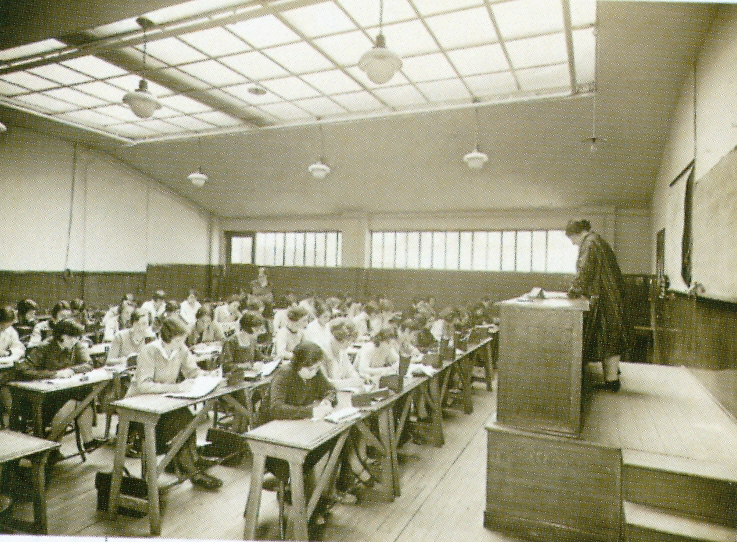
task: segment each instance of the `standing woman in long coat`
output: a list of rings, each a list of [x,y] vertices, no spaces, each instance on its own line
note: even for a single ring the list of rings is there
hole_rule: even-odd
[[[576,267],[577,272],[568,294],[572,298],[586,296],[591,300],[591,307],[585,320],[584,333],[584,355],[588,360],[602,360],[605,383],[601,387],[606,390],[615,392],[620,389],[619,368],[621,356],[627,349],[627,330],[625,322],[624,280],[612,248],[599,234],[592,232],[589,220],[569,220],[565,232],[571,242],[579,247],[579,252]]]

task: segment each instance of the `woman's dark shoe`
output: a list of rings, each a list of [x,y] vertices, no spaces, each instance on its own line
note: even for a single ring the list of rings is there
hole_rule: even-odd
[[[602,384],[595,385],[595,388],[600,390],[614,392],[618,392],[621,387],[621,383],[619,379],[611,381],[606,381]]]
[[[202,473],[197,473],[190,478],[192,484],[202,489],[213,491],[219,489],[223,484],[222,480],[208,474]]]

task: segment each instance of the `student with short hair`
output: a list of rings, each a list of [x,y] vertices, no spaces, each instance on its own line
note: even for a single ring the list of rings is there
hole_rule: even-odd
[[[399,362],[399,355],[397,351],[397,332],[392,327],[385,327],[373,335],[371,340],[363,345],[356,356],[356,363],[359,373],[362,377],[370,379],[377,382],[381,376],[393,374],[398,374]]]
[[[215,308],[214,313],[214,321],[219,324],[226,335],[233,333],[238,327],[238,322],[242,315],[240,308],[240,298],[236,293],[228,298],[227,302]]]
[[[14,326],[22,343],[27,343],[30,338],[32,332],[37,323],[36,313],[38,309],[37,303],[31,299],[26,299],[18,301],[17,305],[17,320]]]
[[[296,306],[289,309],[287,313],[287,325],[277,331],[274,339],[275,349],[275,357],[282,359],[292,359],[295,347],[303,340],[304,330],[307,325],[309,316],[307,310],[300,306]]]
[[[72,317],[72,310],[70,304],[63,300],[56,303],[52,309],[50,320],[40,322],[35,326],[31,335],[27,346],[30,348],[40,345],[45,340],[52,336],[53,332],[53,327],[58,321]]]
[[[348,318],[336,318],[329,323],[329,337],[325,346],[321,345],[324,351],[323,371],[328,379],[336,388],[353,387],[360,387],[365,383],[354,366],[348,354],[348,349],[357,338],[357,332],[354,324]]]
[[[142,308],[133,310],[130,320],[131,324],[129,328],[117,332],[113,338],[107,354],[106,365],[123,365],[127,364],[128,359],[139,354],[145,344],[156,337],[150,327],[150,313]]]
[[[149,322],[152,324],[158,318],[162,317],[166,309],[165,292],[159,288],[152,294],[152,299],[143,303],[140,308],[149,314]]]
[[[10,306],[0,307],[0,364],[4,367],[11,367],[17,363],[22,358],[25,353],[25,347],[22,343],[16,330],[13,325],[16,320],[16,311]],[[12,405],[12,396],[6,384],[12,380],[13,370],[5,370],[0,372],[0,404],[5,412],[10,414]]]
[[[142,394],[160,394],[187,391],[192,387],[192,379],[202,374],[185,343],[188,331],[186,324],[179,317],[169,317],[161,324],[161,338],[144,346],[139,355],[136,370],[126,397]],[[193,484],[208,490],[215,490],[222,486],[222,481],[204,472],[196,448],[196,437],[193,433],[185,442],[172,460],[173,467],[183,475],[189,478]],[[156,445],[157,453],[162,453],[170,441],[195,418],[188,408],[181,408],[161,416],[156,427]],[[179,383],[180,378],[185,379]]]
[[[120,305],[117,317],[108,319],[105,323],[103,338],[104,342],[111,342],[118,332],[127,329],[131,326],[131,320],[133,312],[136,308],[134,303],[130,301],[123,301]]]
[[[191,347],[197,344],[215,342],[224,340],[225,336],[219,324],[213,321],[213,311],[210,305],[204,305],[199,308],[196,313],[196,319],[186,340],[187,346]]]
[[[323,347],[326,346],[329,341],[329,335],[328,324],[333,317],[333,312],[329,305],[321,303],[316,306],[317,318],[308,323],[305,329],[304,334],[305,340],[313,342]]]
[[[197,297],[197,289],[190,289],[188,296],[180,305],[179,313],[182,320],[190,326],[194,324],[197,318],[196,313],[202,306]]]

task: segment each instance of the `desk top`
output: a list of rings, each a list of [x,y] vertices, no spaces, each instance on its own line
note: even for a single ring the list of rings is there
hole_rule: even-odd
[[[557,296],[543,299],[535,298],[527,298],[524,296],[500,302],[499,305],[504,306],[511,306],[522,309],[545,310],[558,310],[585,311],[589,311],[589,300],[586,298],[580,298],[572,299]],[[546,295],[551,294],[558,294],[558,292],[546,292]]]
[[[95,344],[89,347],[88,351],[89,351],[90,356],[98,356],[105,355],[109,348],[111,343],[107,342]]]
[[[319,446],[352,427],[356,420],[338,424],[320,420],[300,419],[302,420],[274,420],[248,432],[245,436],[247,440],[253,440],[276,444],[281,446],[311,451]]]
[[[17,381],[8,383],[9,386],[16,388],[43,393],[48,393],[75,388],[112,380],[114,371],[102,368],[83,373],[77,374],[69,378],[48,379],[24,381]]]
[[[0,430],[0,463],[22,458],[42,451],[57,448],[61,445],[56,442],[46,440],[22,433],[6,430]]]

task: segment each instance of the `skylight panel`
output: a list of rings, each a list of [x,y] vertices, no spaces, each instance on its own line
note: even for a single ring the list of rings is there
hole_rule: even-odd
[[[523,39],[507,42],[506,45],[512,64],[515,69],[554,64],[567,62],[567,50],[563,33]]]
[[[344,93],[361,90],[361,86],[340,70],[332,70],[330,71],[320,72],[303,75],[302,79],[323,93],[329,95],[333,94]]]
[[[28,89],[0,80],[0,95],[11,96],[28,92]]]
[[[118,102],[122,100],[121,90],[117,87],[101,81],[95,81],[93,82],[85,83],[75,86],[76,89],[108,102]]]
[[[206,82],[215,87],[244,83],[247,81],[244,76],[228,68],[214,60],[209,60],[205,61],[181,66],[178,68]]]
[[[167,122],[171,123],[191,131],[198,131],[211,130],[215,126],[211,124],[190,116],[182,116],[167,118]]]
[[[100,26],[90,30],[86,30],[84,33],[89,36],[99,39],[125,34],[131,32],[139,31],[140,27],[134,17]]]
[[[299,74],[326,70],[334,67],[335,65],[306,42],[301,42],[263,50],[263,52],[268,56],[288,70],[295,74]]]
[[[59,115],[57,116],[60,118],[87,125],[99,126],[103,127],[118,123],[118,120],[93,110],[84,109],[84,110],[73,111]]]
[[[362,28],[366,28],[379,25],[379,2],[368,2],[365,0],[338,0],[338,2],[358,24]],[[384,3],[384,24],[388,24],[400,21],[412,19],[416,17],[416,13],[411,6],[406,0],[392,0]]]
[[[108,128],[110,131],[124,137],[137,138],[150,137],[158,134],[157,133],[143,127],[130,123],[114,125]]]
[[[513,93],[518,91],[517,85],[511,72],[496,73],[472,76],[463,78],[465,82],[476,97],[487,97]]]
[[[65,48],[67,45],[55,39],[48,39],[41,41],[23,45],[0,51],[0,61],[5,61],[18,59],[41,54]]]
[[[217,111],[210,112],[193,115],[197,119],[222,127],[236,126],[245,123],[242,120],[227,114]]]
[[[285,120],[294,120],[310,118],[311,114],[288,102],[281,102],[279,103],[269,104],[258,106],[263,110],[275,117]]]
[[[129,73],[115,65],[93,56],[87,56],[66,60],[60,64],[97,79],[102,79],[124,75]]]
[[[320,93],[312,87],[297,77],[289,77],[285,78],[272,80],[263,83],[266,88],[288,100],[298,99],[318,96]]]
[[[596,21],[596,0],[570,0],[571,16],[571,23],[574,28],[594,25]]]
[[[432,102],[465,101],[469,100],[471,96],[463,83],[458,79],[448,79],[444,80],[423,83],[418,83],[417,85],[420,91]]]
[[[450,51],[448,53],[449,58],[458,71],[463,76],[474,75],[484,73],[503,71],[509,69],[509,64],[500,44],[492,44],[475,47]]]
[[[527,91],[532,90],[554,89],[564,87],[570,87],[570,77],[567,64],[562,64],[555,66],[549,66],[520,70],[516,72],[518,79],[523,90]]]
[[[438,51],[438,46],[423,24],[418,20],[413,20],[384,26],[383,31],[390,49],[401,57],[410,56]],[[378,33],[378,28],[368,30],[373,37]],[[360,55],[353,61],[357,62],[360,57]]]
[[[210,107],[200,102],[183,95],[175,95],[166,97],[160,99],[161,104],[186,114],[203,112],[212,110]]]
[[[402,70],[409,80],[417,82],[452,78],[456,76],[454,69],[447,60],[440,52],[432,54],[406,58],[404,59]]]
[[[447,49],[452,49],[467,46],[480,45],[499,41],[487,10],[483,8],[474,8],[426,18],[426,22],[435,35],[441,46]]]
[[[409,106],[428,103],[421,93],[417,89],[410,85],[403,85],[403,86],[384,88],[378,88],[373,91],[377,96],[392,107],[396,107]]]
[[[515,0],[491,5],[502,37],[507,40],[533,36],[555,32],[563,31],[563,17],[561,0]]]
[[[372,47],[373,43],[366,36],[363,32],[357,31],[321,38],[315,39],[314,42],[322,51],[339,64],[345,66],[355,65],[364,53]]]
[[[262,95],[254,94],[249,90],[255,86],[249,83],[250,84],[238,85],[221,89],[249,104],[257,104],[272,103],[276,101],[281,101],[281,99],[272,93],[268,92]]]
[[[288,74],[286,70],[270,59],[259,52],[254,51],[232,56],[220,58],[220,62],[224,64],[255,81],[280,77],[284,76]]]
[[[331,2],[321,3],[285,11],[281,13],[284,18],[306,36],[310,38],[343,32],[357,29],[356,27],[344,11]]]
[[[427,16],[458,9],[478,6],[484,3],[482,0],[454,0],[450,2],[447,0],[413,0],[413,2],[422,16]]]
[[[299,36],[273,15],[267,15],[227,25],[227,28],[242,38],[255,48],[261,48],[279,45],[299,41]]]
[[[387,108],[369,92],[361,91],[331,96],[332,99],[337,102],[349,111],[354,112],[369,111],[373,111]]]
[[[90,108],[106,104],[107,102],[92,96],[71,88],[60,88],[44,92],[43,94],[72,103],[82,108]]]
[[[322,116],[343,114],[347,111],[342,106],[325,97],[317,97],[308,99],[295,101],[294,104],[306,110],[316,116]]]
[[[138,121],[137,125],[146,129],[161,133],[178,133],[182,131],[181,127],[162,120],[156,119],[150,119],[146,120]]]
[[[149,12],[145,16],[156,24],[162,24],[204,14],[231,6],[242,4],[244,0],[190,0],[190,1]]]
[[[250,50],[250,47],[241,39],[225,29],[221,27],[218,27],[185,34],[178,37],[211,57],[217,57],[239,53]]]
[[[34,109],[49,113],[59,113],[77,109],[77,106],[48,96],[41,94],[30,94],[17,96],[14,99],[29,105]]]
[[[139,120],[129,107],[121,104],[114,104],[97,108],[94,110],[96,111],[114,118],[121,122],[131,122]],[[160,110],[156,112],[157,117],[160,113]]]
[[[0,80],[20,86],[34,91],[45,90],[60,86],[56,83],[26,72],[15,72],[0,76]]]
[[[590,83],[595,81],[595,39],[593,28],[582,30],[575,30],[572,32],[575,67],[577,84],[583,84]]]
[[[177,38],[173,37],[168,37],[159,40],[153,41],[147,43],[147,53],[153,57],[167,64],[172,66],[204,60],[208,57]],[[143,52],[143,44],[135,47]]]
[[[41,66],[27,70],[30,73],[37,75],[64,85],[70,85],[90,81],[91,78],[83,74],[65,67],[58,64],[51,64],[47,65]]]

